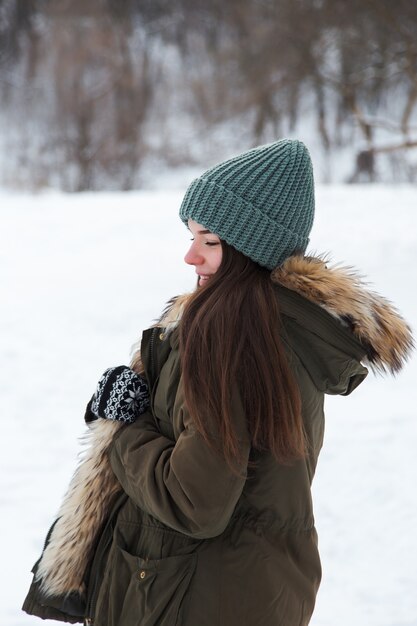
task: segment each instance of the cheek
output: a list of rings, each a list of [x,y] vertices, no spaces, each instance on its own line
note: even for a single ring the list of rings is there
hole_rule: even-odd
[[[214,268],[216,272],[219,268],[222,260],[223,252],[221,246],[218,246],[220,247],[216,248],[216,255],[214,261]]]

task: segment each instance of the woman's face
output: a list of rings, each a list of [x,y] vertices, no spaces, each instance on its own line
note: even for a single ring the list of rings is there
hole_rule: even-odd
[[[190,248],[184,258],[186,264],[194,265],[196,273],[199,276],[198,285],[203,286],[218,269],[221,263],[222,257],[222,248],[220,238],[216,235],[212,233],[200,224],[190,219],[188,222],[188,227],[192,235],[192,243]]]

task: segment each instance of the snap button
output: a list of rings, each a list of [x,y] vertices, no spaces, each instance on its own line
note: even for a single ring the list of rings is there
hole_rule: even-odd
[[[144,579],[146,575],[146,573],[143,569],[142,571],[140,571],[139,575],[140,579]]]
[[[162,342],[164,339],[164,335],[165,337],[164,333],[160,333],[159,338]]]

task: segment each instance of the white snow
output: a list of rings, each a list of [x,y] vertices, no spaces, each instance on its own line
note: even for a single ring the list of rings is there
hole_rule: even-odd
[[[34,196],[0,193],[0,285],[2,296],[0,312],[1,377],[0,382],[2,445],[0,476],[1,529],[0,538],[2,602],[0,608],[0,626],[22,626],[42,623],[19,610],[31,579],[30,569],[39,555],[46,532],[56,512],[76,463],[80,437],[84,431],[83,410],[105,367],[129,362],[130,348],[172,295],[194,288],[195,272],[182,261],[190,237],[177,216],[182,191],[147,192],[68,195],[51,193]],[[370,376],[351,397],[327,399],[327,433],[314,485],[315,510],[323,565],[323,578],[311,626],[417,626],[417,499],[415,487],[417,476],[417,361],[415,356],[397,378]],[[416,280],[417,242],[417,189],[409,186],[324,186],[317,188],[317,211],[310,249],[331,254],[334,260],[354,265],[373,282],[373,288],[393,301],[412,326],[417,318]]]

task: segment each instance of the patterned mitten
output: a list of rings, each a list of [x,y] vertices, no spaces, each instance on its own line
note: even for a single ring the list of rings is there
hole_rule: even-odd
[[[118,366],[106,370],[100,379],[95,393],[87,406],[84,420],[88,423],[94,420],[98,417],[127,423],[131,423],[140,415],[146,411],[150,403],[148,386],[145,378],[137,374],[127,366]]]

